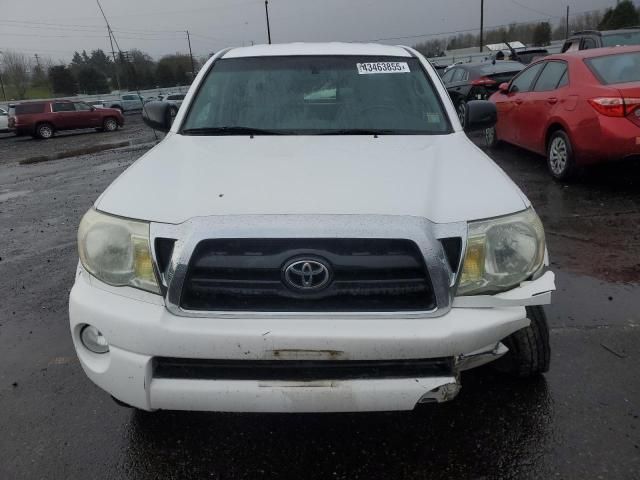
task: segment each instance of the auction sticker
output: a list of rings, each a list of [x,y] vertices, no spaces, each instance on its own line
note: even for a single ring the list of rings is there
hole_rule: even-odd
[[[409,67],[407,62],[373,62],[369,63],[357,63],[358,74],[366,74],[389,73],[410,73]]]

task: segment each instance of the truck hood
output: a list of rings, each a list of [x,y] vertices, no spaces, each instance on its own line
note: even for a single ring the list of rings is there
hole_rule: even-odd
[[[496,165],[462,133],[448,135],[414,136],[274,136],[187,136],[171,134],[127,169],[97,200],[96,208],[110,214],[151,221],[176,224],[197,216],[261,214],[371,214],[419,216],[440,224],[509,214],[527,208],[528,200],[500,168]]]

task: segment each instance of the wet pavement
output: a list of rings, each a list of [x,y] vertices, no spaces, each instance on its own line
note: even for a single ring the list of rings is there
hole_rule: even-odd
[[[549,179],[542,159],[514,148],[506,147],[490,153],[530,197],[543,220],[559,289],[547,311],[551,328],[552,355],[551,372],[533,381],[515,381],[495,374],[488,368],[466,372],[460,397],[448,404],[420,406],[415,412],[363,414],[296,415],[214,414],[173,412],[141,413],[119,407],[85,377],[74,354],[68,329],[67,300],[76,264],[75,232],[81,215],[112,180],[145,151],[128,149],[32,165],[3,162],[0,174],[0,424],[0,479],[132,479],[235,478],[500,479],[553,478],[640,479],[640,167],[628,164],[597,171],[573,184],[559,184]]]

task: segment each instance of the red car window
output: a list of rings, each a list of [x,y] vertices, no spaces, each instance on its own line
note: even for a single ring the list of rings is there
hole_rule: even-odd
[[[558,86],[561,80],[567,71],[567,66],[565,62],[557,61],[550,61],[547,62],[534,87],[534,91],[546,91],[555,90]]]
[[[531,66],[524,70],[512,81],[511,88],[511,92],[526,92],[530,91],[533,82],[540,71],[544,65],[543,63],[538,63]]]
[[[613,84],[640,81],[640,52],[629,52],[627,53],[614,54],[586,59],[584,61],[601,83],[606,84]]]

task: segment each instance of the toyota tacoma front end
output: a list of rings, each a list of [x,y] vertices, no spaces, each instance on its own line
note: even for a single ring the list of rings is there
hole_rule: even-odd
[[[460,390],[460,372],[500,358],[504,368],[520,377],[546,372],[549,361],[548,331],[541,305],[549,302],[555,281],[549,271],[542,223],[523,193],[465,135],[438,76],[419,53],[403,47],[347,44],[293,44],[232,49],[220,52],[201,70],[173,124],[165,106],[148,104],[147,123],[169,131],[165,139],[114,182],[83,217],[78,234],[80,262],[70,300],[71,333],[79,358],[88,377],[120,402],[145,410],[169,409],[214,411],[311,412],[410,410],[420,403],[450,401]]]

